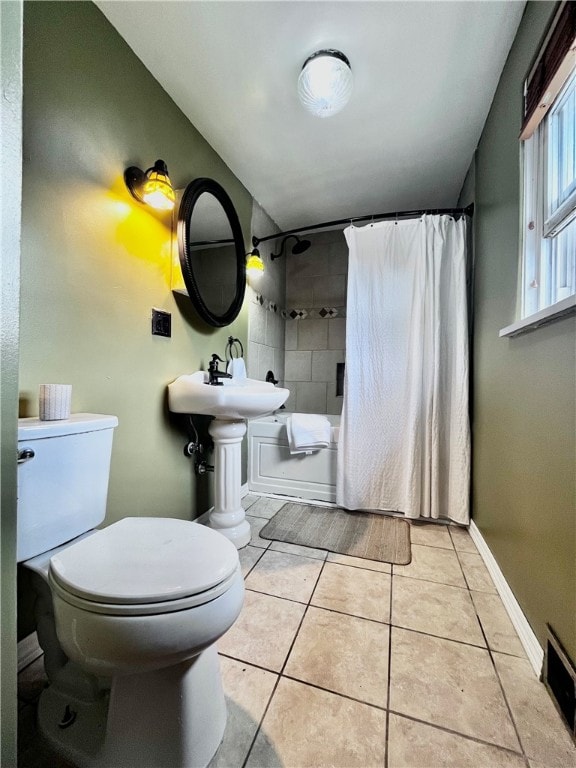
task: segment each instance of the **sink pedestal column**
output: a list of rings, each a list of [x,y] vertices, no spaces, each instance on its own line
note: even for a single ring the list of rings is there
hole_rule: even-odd
[[[226,420],[214,418],[209,427],[209,432],[214,442],[214,508],[209,517],[209,526],[225,535],[239,549],[247,545],[251,537],[250,525],[245,518],[245,512],[241,504],[241,444],[246,431],[246,424],[244,420]]]

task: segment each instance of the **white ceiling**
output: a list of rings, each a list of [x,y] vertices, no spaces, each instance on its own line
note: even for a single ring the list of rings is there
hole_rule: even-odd
[[[455,205],[523,11],[525,2],[414,2],[306,0],[186,0],[178,2],[96,0],[99,7],[162,86],[267,212],[284,229],[379,212]],[[339,49],[349,58],[354,76],[354,90],[349,104],[337,115],[322,120],[307,113],[297,100],[296,83],[303,61],[316,50],[328,47]]]

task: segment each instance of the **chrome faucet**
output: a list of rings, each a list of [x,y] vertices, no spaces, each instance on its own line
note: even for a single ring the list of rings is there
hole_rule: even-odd
[[[231,374],[219,370],[217,361],[226,362],[216,354],[212,354],[212,358],[208,366],[209,384],[215,386],[221,386],[223,382],[219,379],[228,378],[232,378]]]

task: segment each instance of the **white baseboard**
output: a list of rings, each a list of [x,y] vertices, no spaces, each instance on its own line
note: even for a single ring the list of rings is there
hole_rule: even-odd
[[[18,642],[17,649],[17,656],[18,672],[20,672],[43,654],[43,652],[38,643],[37,633],[33,632]]]
[[[544,656],[544,652],[526,617],[505,578],[497,562],[478,528],[472,519],[469,528],[470,534],[492,578],[506,610],[523,646],[529,660],[537,676],[541,675]]]
[[[241,499],[249,493],[249,487],[247,482],[241,486]]]

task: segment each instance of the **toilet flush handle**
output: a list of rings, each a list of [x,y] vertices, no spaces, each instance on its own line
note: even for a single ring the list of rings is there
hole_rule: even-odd
[[[33,458],[34,458],[35,454],[34,450],[30,448],[24,448],[18,450],[17,457],[17,464],[21,464]]]

